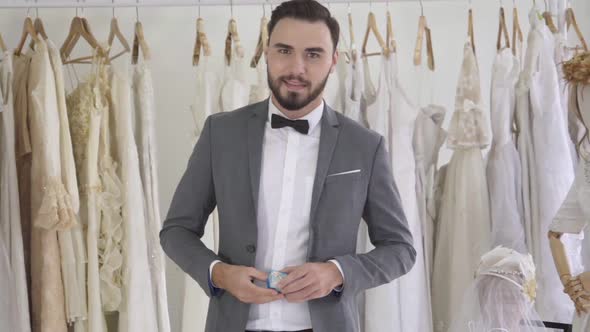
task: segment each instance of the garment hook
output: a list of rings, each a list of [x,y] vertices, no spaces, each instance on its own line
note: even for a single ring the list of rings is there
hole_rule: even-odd
[[[77,5],[75,8],[76,13],[76,17],[79,17],[79,8]],[[79,4],[80,0],[76,0],[76,3]]]
[[[112,0],[112,5],[113,3],[112,10],[112,17],[115,18],[115,7],[114,3],[115,5],[115,0]]]
[[[232,19],[234,18],[233,7],[233,0],[230,0],[230,15]]]
[[[139,16],[139,0],[136,0],[136,7],[135,5],[136,11],[136,22],[139,22],[140,21]]]
[[[201,18],[201,0],[197,0],[196,5],[197,5],[198,13],[198,18]]]
[[[424,16],[424,9],[422,0],[419,0],[420,5],[421,9],[421,16]]]
[[[348,14],[351,14],[351,3],[352,2],[348,1]]]
[[[266,8],[265,3],[262,3],[263,15],[263,17],[266,17]]]
[[[38,5],[38,0],[35,0],[36,8],[35,6],[36,14],[37,19],[39,16],[39,9],[37,5]]]

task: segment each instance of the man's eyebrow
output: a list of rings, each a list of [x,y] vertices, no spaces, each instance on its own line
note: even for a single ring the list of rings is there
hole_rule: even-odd
[[[310,47],[312,48],[307,48],[306,47],[305,52],[309,52],[324,53],[326,52],[324,48],[320,47]],[[278,42],[280,43],[276,43],[272,46],[275,48],[279,48],[293,50],[294,48],[293,46]]]
[[[292,49],[290,50],[294,49],[293,46],[288,45],[283,43],[275,43],[273,46],[273,47],[277,48]]]
[[[325,51],[325,49],[321,47],[314,47],[310,48],[306,48],[305,51],[308,52],[324,53]]]

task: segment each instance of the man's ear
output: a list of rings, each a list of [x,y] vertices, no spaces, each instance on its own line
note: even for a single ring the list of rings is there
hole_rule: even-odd
[[[332,60],[333,63],[330,70],[330,73],[333,73],[335,70],[336,66],[338,62],[339,54],[337,50],[335,50],[333,55]]]

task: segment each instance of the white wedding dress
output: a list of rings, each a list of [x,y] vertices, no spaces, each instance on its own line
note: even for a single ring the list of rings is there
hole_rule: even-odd
[[[391,53],[389,63],[389,89],[390,99],[389,126],[391,141],[391,162],[395,182],[399,191],[405,215],[414,240],[414,247],[416,251],[416,260],[411,270],[405,275],[394,281],[393,284],[398,284],[398,297],[390,299],[394,301],[389,309],[399,310],[400,322],[389,318],[397,315],[385,315],[383,322],[387,328],[374,331],[390,331],[394,330],[405,331],[415,330],[427,332],[432,331],[432,314],[430,292],[430,281],[427,272],[423,243],[424,233],[418,207],[416,191],[416,167],[412,142],[414,133],[415,121],[419,110],[408,97],[400,81],[397,62],[397,53]],[[394,328],[399,325],[399,329]]]
[[[327,105],[337,112],[344,113],[345,107],[345,78],[347,70],[346,62],[344,56],[341,56],[338,60],[334,72],[330,73],[324,90],[324,99]]]
[[[203,57],[197,69],[197,85],[194,92],[195,96],[191,109],[191,113],[194,120],[194,129],[193,142],[195,144],[200,135],[206,119],[208,116],[218,112],[218,106],[217,102],[219,94],[219,90],[216,73],[211,69],[208,57]],[[206,321],[209,299],[194,279],[187,274],[185,276],[185,290],[184,295],[182,328],[182,332],[204,331]],[[204,234],[201,239],[208,248],[213,248],[217,252],[216,244],[217,214],[216,209],[210,216],[206,226]]]
[[[223,82],[222,82],[219,102],[220,111],[225,112],[229,112],[248,105],[250,100],[250,85],[247,80],[246,67],[245,58],[237,56],[237,51],[233,51],[231,61],[229,66],[225,65]]]
[[[145,62],[135,66],[133,80],[133,90],[136,122],[135,129],[140,168],[140,172],[143,188],[146,222],[147,245],[150,273],[153,284],[153,296],[157,312],[158,332],[170,332],[170,322],[168,308],[168,300],[166,288],[165,263],[164,253],[159,243],[159,232],[162,226],[161,216],[159,208],[159,191],[157,165],[157,152],[155,142],[154,118],[156,114],[152,76],[149,66]]]
[[[521,176],[521,169],[519,157],[512,135],[512,128],[515,109],[515,90],[520,68],[519,62],[508,47],[497,52],[492,71],[491,98],[491,119],[493,138],[491,150],[488,155],[487,170],[487,177],[490,195],[490,206],[492,225],[492,247],[500,245],[517,250],[522,253],[529,252],[526,248],[525,237],[522,215]]]
[[[582,244],[582,261],[585,272],[590,270],[590,227],[588,226],[590,218],[590,207],[587,202],[590,202],[590,140],[586,137],[579,148],[580,162],[578,163],[574,182],[569,191],[566,198],[552,222],[549,228],[555,232],[573,234],[583,233],[584,236]],[[585,123],[590,123],[590,91],[587,85],[583,86],[572,86],[569,91],[570,95],[570,101],[573,108],[583,104],[578,110]],[[590,314],[579,315],[575,314],[573,324],[573,332],[586,332],[590,331]],[[579,273],[571,271],[574,276]],[[572,259],[569,255],[567,259]]]
[[[473,275],[481,256],[490,249],[490,237],[491,229],[488,191],[481,149],[485,148],[489,142],[486,123],[481,105],[479,74],[476,59],[469,41],[464,45],[464,56],[455,99],[455,108],[449,129],[447,144],[454,152],[446,170],[443,195],[438,217],[432,288],[434,325],[436,331],[447,331],[461,305],[465,288],[472,282]]]
[[[16,165],[14,109],[13,105],[12,80],[13,71],[11,55],[7,50],[0,59],[0,184],[0,244],[0,322],[6,322],[6,331],[18,331],[27,332],[31,331],[23,243],[21,225],[19,196]]]
[[[267,67],[266,62],[264,57],[261,57],[255,69],[256,73],[256,83],[251,86],[250,92],[249,103],[251,104],[255,103],[260,102],[270,97],[270,91],[268,86],[267,73]]]
[[[529,16],[531,23],[523,69],[518,85],[519,103],[520,111],[529,113],[528,132],[526,139],[530,141],[528,148],[533,150],[533,156],[525,155],[527,159],[522,163],[523,173],[526,166],[530,174],[528,180],[531,189],[528,193],[523,190],[523,199],[531,199],[528,216],[525,203],[525,221],[528,248],[533,256],[538,273],[536,308],[543,320],[565,322],[571,319],[573,312],[573,307],[570,300],[563,292],[563,288],[555,269],[550,250],[547,234],[550,224],[566,196],[574,177],[572,159],[568,143],[569,138],[561,105],[558,80],[554,60],[554,37],[543,22],[537,18],[534,7]],[[579,265],[579,256],[573,252],[579,245],[579,240],[572,236],[565,236],[563,239],[574,266]],[[519,121],[522,136],[524,124]],[[523,189],[527,185],[523,174]]]
[[[423,234],[422,243],[424,254],[425,268],[425,272],[428,283],[427,289],[431,290],[431,282],[434,257],[434,247],[435,223],[437,212],[435,201],[435,181],[438,171],[437,166],[438,162],[439,152],[447,137],[446,131],[442,127],[446,113],[446,109],[440,106],[434,105],[429,105],[420,109],[416,118],[413,135],[413,147],[415,159],[416,171],[416,193],[419,216]]]
[[[137,148],[133,135],[131,97],[131,87],[126,75],[113,69],[110,75],[110,84],[112,100],[112,108],[111,108],[117,141],[112,143],[117,145],[118,155],[116,159],[120,162],[120,179],[123,184],[122,195],[123,236],[122,240],[123,252],[123,299],[119,311],[119,332],[154,332],[158,331],[157,305],[153,297],[153,281],[151,275],[148,254],[146,220]]]

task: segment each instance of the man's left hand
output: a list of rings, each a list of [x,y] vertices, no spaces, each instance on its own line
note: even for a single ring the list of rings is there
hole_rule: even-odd
[[[337,287],[343,285],[343,278],[337,266],[331,262],[326,262],[322,263],[307,263],[299,266],[287,267],[281,271],[289,275],[280,281],[277,286],[285,296],[286,301],[296,303],[308,301],[313,299],[325,297],[329,294]]]

